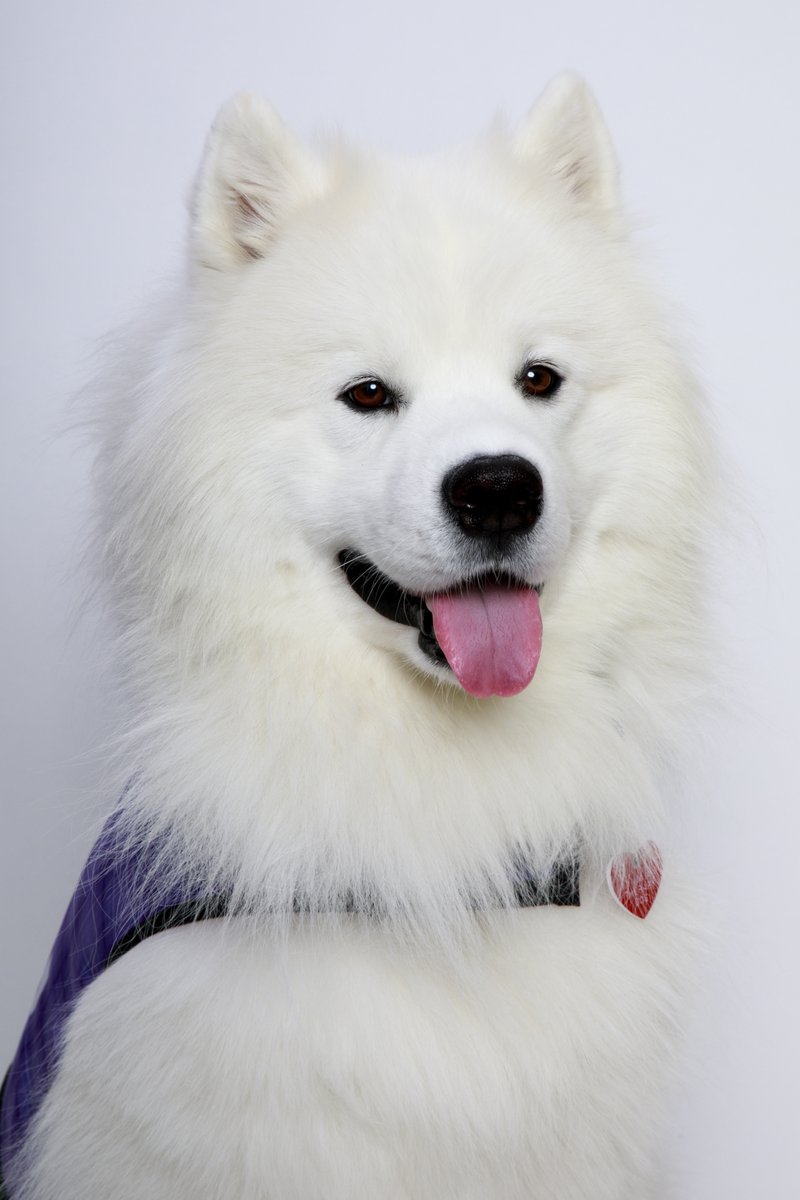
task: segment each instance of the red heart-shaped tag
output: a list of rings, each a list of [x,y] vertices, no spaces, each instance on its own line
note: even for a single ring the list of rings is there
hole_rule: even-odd
[[[643,919],[647,916],[655,900],[661,882],[663,866],[662,856],[657,845],[653,842],[648,842],[635,853],[627,853],[619,855],[610,862],[607,874],[609,887],[614,898],[622,907],[637,917]]]

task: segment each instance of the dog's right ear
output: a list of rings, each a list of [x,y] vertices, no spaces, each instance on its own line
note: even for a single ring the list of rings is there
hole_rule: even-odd
[[[617,220],[620,208],[617,161],[604,121],[594,97],[585,82],[573,72],[565,72],[553,79],[514,135],[514,148],[518,158],[532,170],[553,182],[578,209],[607,221]]]
[[[264,255],[286,215],[323,190],[323,167],[293,135],[272,107],[256,95],[244,94],[232,98],[220,111],[210,131],[192,199],[191,253],[196,265],[223,271]]]

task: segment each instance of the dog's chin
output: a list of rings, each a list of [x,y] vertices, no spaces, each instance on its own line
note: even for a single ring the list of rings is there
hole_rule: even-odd
[[[417,669],[439,681],[478,696],[518,694],[530,681],[537,666],[541,639],[541,626],[538,603],[543,584],[534,584],[503,571],[490,571],[456,580],[446,589],[426,596],[409,591],[383,573],[365,554],[346,548],[338,553],[338,561],[347,583],[363,603],[384,619],[392,647],[400,649]],[[508,632],[509,611],[519,627],[519,636]],[[464,644],[472,642],[472,653],[464,653]],[[521,610],[528,623],[513,615]],[[469,632],[473,623],[479,632]]]

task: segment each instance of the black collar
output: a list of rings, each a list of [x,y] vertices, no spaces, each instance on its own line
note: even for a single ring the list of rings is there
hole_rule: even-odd
[[[563,907],[580,906],[579,873],[579,865],[576,859],[568,859],[557,863],[548,877],[543,878],[533,875],[527,868],[522,867],[514,881],[514,891],[520,907],[535,907],[549,905]]]
[[[547,877],[535,876],[528,868],[522,866],[514,871],[513,889],[518,908],[547,906],[568,907],[580,907],[579,868],[577,860],[570,859],[558,862]],[[216,895],[207,899],[178,904],[159,910],[145,921],[132,928],[115,944],[107,963],[109,965],[148,937],[163,931],[202,920],[219,918],[236,914],[229,895]],[[351,895],[342,897],[341,901],[322,908],[313,907],[307,900],[296,898],[292,907],[295,914],[332,913],[360,914],[371,917],[380,917],[381,909],[379,905],[366,899],[357,900]],[[476,902],[473,906],[476,911],[487,906]]]

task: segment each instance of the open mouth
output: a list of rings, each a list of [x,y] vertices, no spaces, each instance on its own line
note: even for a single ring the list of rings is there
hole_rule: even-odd
[[[428,596],[415,595],[403,589],[357,551],[348,548],[339,553],[338,560],[351,587],[362,600],[383,617],[418,630],[418,646],[432,662],[451,669],[466,691],[477,697],[514,695],[523,690],[531,680],[538,664],[542,639],[542,626],[539,602],[540,586],[532,586],[507,575],[490,574],[464,582],[451,589]]]

